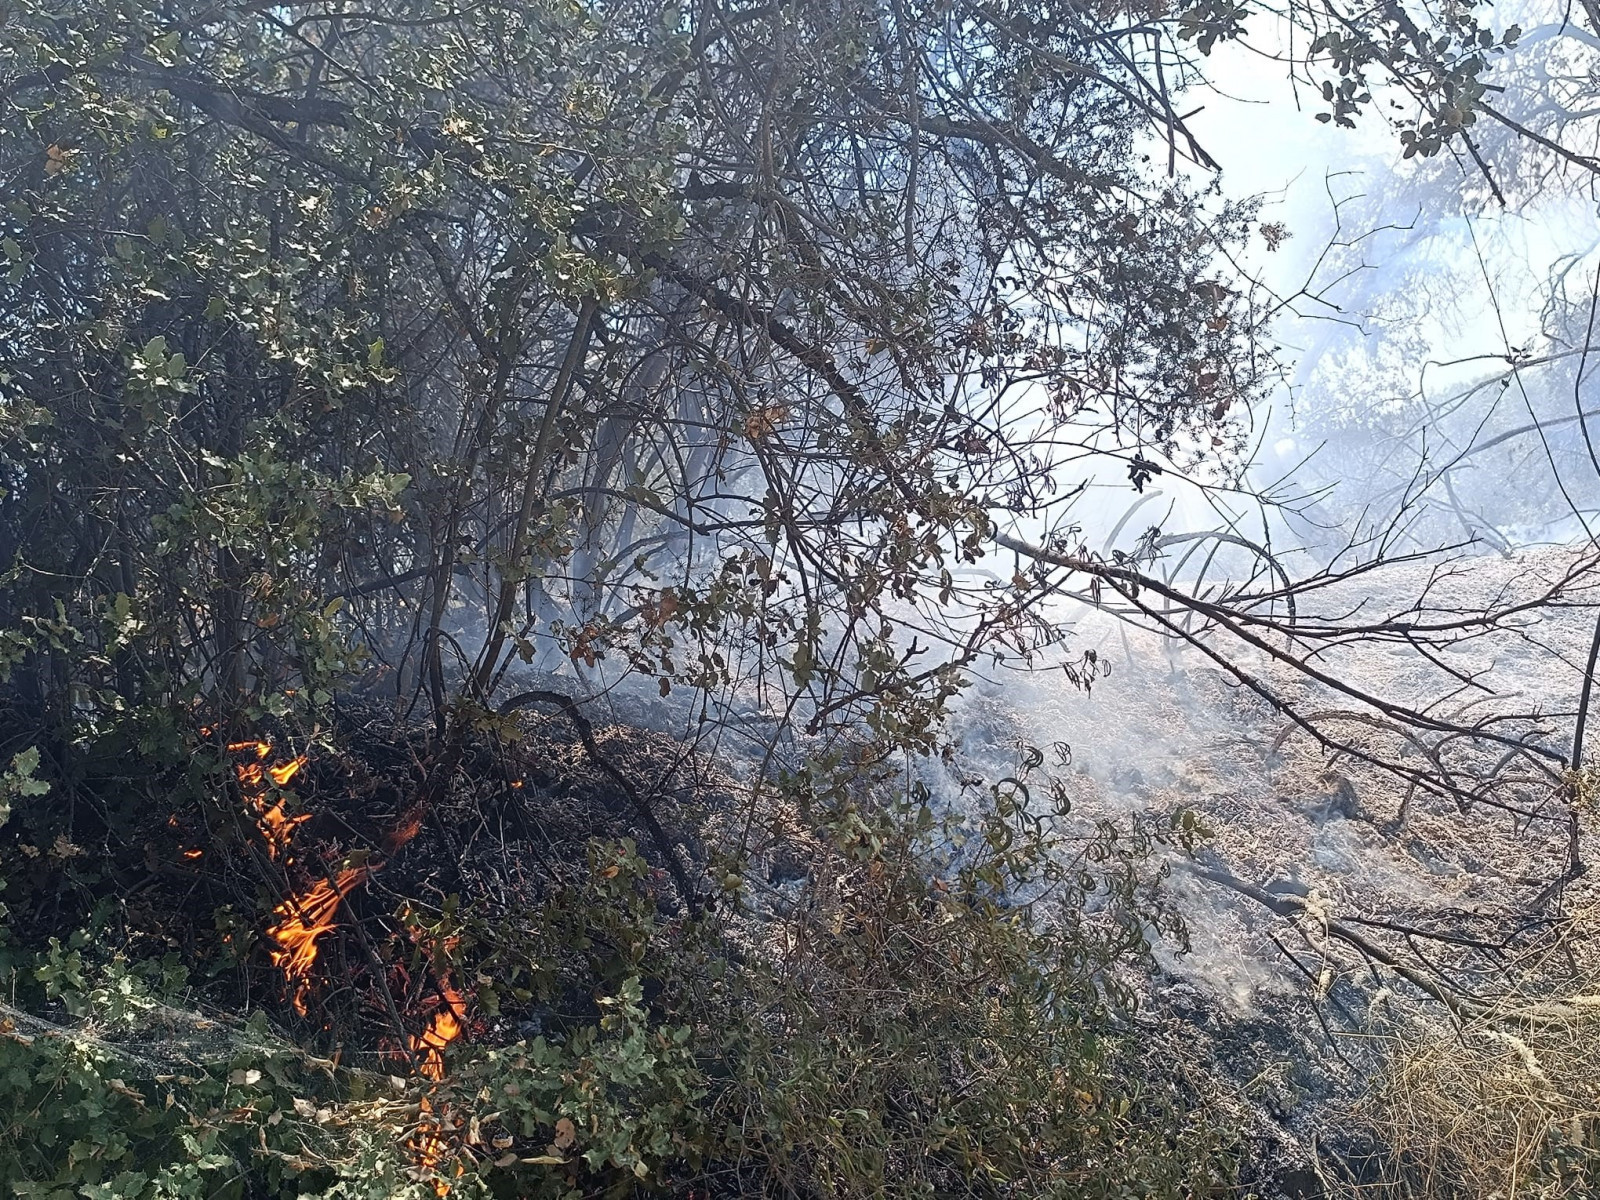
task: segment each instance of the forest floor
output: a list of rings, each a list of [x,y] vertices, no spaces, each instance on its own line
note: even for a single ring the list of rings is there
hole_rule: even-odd
[[[1569,808],[1551,779],[1511,771],[1475,805],[1430,793],[1345,754],[1331,754],[1258,696],[1191,650],[1090,613],[1078,636],[1114,668],[1088,695],[1049,675],[990,678],[963,712],[967,751],[998,764],[1010,743],[1070,746],[1068,777],[1076,814],[1087,819],[1193,810],[1212,833],[1196,860],[1174,859],[1167,888],[1185,917],[1189,943],[1159,942],[1145,1019],[1152,1038],[1210,1064],[1255,1131],[1263,1195],[1312,1196],[1326,1192],[1318,1172],[1364,1174],[1371,1140],[1407,1137],[1381,1099],[1401,1071],[1440,1040],[1469,1042],[1479,999],[1491,1009],[1592,992],[1600,975],[1600,881],[1593,872],[1568,880]],[[1499,713],[1539,711],[1533,739],[1566,752],[1593,624],[1592,609],[1573,608],[1528,624],[1499,627],[1459,647],[1447,665],[1474,680],[1468,688],[1402,644],[1364,643],[1339,649],[1322,660],[1369,692],[1466,722]],[[1356,747],[1428,766],[1416,746],[1355,716],[1361,707],[1263,660],[1254,669]],[[1562,568],[1563,553],[1545,552],[1516,559],[1482,558],[1455,577],[1435,582],[1435,601],[1463,611],[1518,590],[1530,592]],[[1420,564],[1368,582],[1363,595],[1327,596],[1324,606],[1403,613],[1431,576]],[[1351,930],[1465,1000],[1456,1012],[1328,931]],[[1457,780],[1477,787],[1494,775],[1495,757],[1457,745],[1440,756]],[[1592,821],[1581,833],[1581,859],[1592,861],[1598,849]],[[1508,1069],[1537,1083],[1541,1068],[1516,1060]],[[1222,878],[1257,889],[1254,899]],[[1262,898],[1294,906],[1274,912]]]

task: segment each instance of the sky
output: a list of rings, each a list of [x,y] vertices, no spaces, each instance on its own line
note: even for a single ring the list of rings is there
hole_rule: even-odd
[[[1270,57],[1274,47],[1286,45],[1283,25],[1251,27],[1252,43],[1218,45],[1206,72],[1217,85],[1192,94],[1189,128],[1221,166],[1220,186],[1228,198],[1261,197],[1261,221],[1281,223],[1291,234],[1274,252],[1257,243],[1247,263],[1279,296],[1290,297],[1310,281],[1321,300],[1302,295],[1291,303],[1274,330],[1294,367],[1263,422],[1261,455],[1265,475],[1286,469],[1322,444],[1316,431],[1330,404],[1359,409],[1402,403],[1407,396],[1447,397],[1504,368],[1507,351],[1543,345],[1541,313],[1554,269],[1566,259],[1580,262],[1574,278],[1588,278],[1600,262],[1600,224],[1592,193],[1576,182],[1503,208],[1488,198],[1478,179],[1449,158],[1403,161],[1398,136],[1373,105],[1352,131],[1316,121],[1320,97],[1291,81],[1286,65]],[[1527,3],[1495,5],[1490,24],[1501,29],[1515,19],[1529,31],[1516,53],[1535,60],[1560,28]],[[1168,530],[1215,523],[1201,506],[1180,502]],[[1329,243],[1385,227],[1391,227],[1327,255]],[[1321,478],[1338,481],[1341,473],[1324,448]],[[1536,392],[1542,382],[1530,372],[1518,384]]]

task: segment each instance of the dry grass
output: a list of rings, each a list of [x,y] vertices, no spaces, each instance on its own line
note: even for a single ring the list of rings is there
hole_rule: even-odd
[[[1479,1022],[1457,1030],[1422,1030],[1396,1036],[1390,1069],[1382,1083],[1355,1113],[1390,1152],[1380,1178],[1351,1188],[1368,1196],[1496,1200],[1545,1200],[1600,1196],[1600,995],[1580,997],[1561,1006],[1543,1006],[1521,1019]]]

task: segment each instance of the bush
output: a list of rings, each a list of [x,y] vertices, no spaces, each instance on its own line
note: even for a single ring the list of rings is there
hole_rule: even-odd
[[[112,920],[31,954],[15,944],[6,953],[16,999],[0,1050],[8,1087],[0,1149],[0,1178],[32,1195],[167,1196],[581,1196],[676,1188],[739,1196],[1195,1196],[1223,1186],[1231,1171],[1227,1130],[1160,1080],[1126,1030],[1133,999],[1121,980],[1142,959],[1146,921],[1172,926],[1142,870],[1146,854],[1174,833],[1147,827],[1086,829],[1029,815],[1012,783],[992,791],[982,818],[942,819],[908,798],[874,809],[860,773],[835,786],[816,773],[790,783],[814,808],[805,879],[775,908],[757,911],[758,873],[730,871],[719,910],[693,923],[662,908],[662,874],[629,841],[591,844],[583,872],[530,909],[510,909],[488,895],[435,909],[407,900],[400,925],[444,952],[436,977],[472,980],[473,1012],[519,1034],[445,1048],[441,1078],[409,1072],[358,1026],[342,1030],[337,1054],[311,1053],[255,1016],[245,1023],[201,1016],[218,984],[195,986],[174,957],[137,963],[111,951]]]

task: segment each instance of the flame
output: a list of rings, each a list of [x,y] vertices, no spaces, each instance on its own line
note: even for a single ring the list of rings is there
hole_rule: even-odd
[[[445,1072],[442,1050],[460,1036],[464,1027],[466,999],[445,980],[441,982],[442,1006],[431,1019],[428,1029],[420,1036],[407,1038],[408,1047],[413,1053],[422,1052],[415,1068],[415,1073],[437,1082],[443,1079]],[[434,1174],[444,1159],[446,1148],[445,1131],[452,1126],[449,1106],[445,1105],[436,1113],[428,1096],[420,1098],[419,1124],[410,1144],[418,1169],[425,1174]],[[441,1200],[451,1192],[453,1183],[437,1177],[431,1182],[435,1193]],[[464,1168],[459,1159],[455,1164],[455,1175],[462,1175]]]
[[[339,905],[382,864],[342,868],[333,879],[319,879],[302,895],[290,897],[273,909],[277,921],[265,931],[272,944],[269,961],[283,972],[295,1013],[307,1015],[312,972],[318,959],[318,938],[336,928]],[[244,759],[235,764],[236,779],[274,859],[286,850],[296,828],[311,817],[309,813],[288,815],[283,797],[273,798],[267,787],[284,788],[308,765],[304,755],[276,764],[267,764],[274,748],[269,740],[247,740],[227,744],[228,752]],[[425,1031],[405,1039],[416,1074],[438,1083],[445,1075],[444,1049],[464,1034],[468,1000],[444,975],[439,982],[439,996]],[[419,1124],[409,1144],[420,1171],[434,1174],[446,1153],[446,1132],[451,1124],[448,1106],[436,1112],[427,1097],[421,1099]],[[415,838],[422,828],[423,808],[419,802],[405,811],[384,842],[391,853]],[[441,1200],[452,1191],[452,1183],[436,1178],[432,1187]],[[456,1175],[465,1168],[457,1161]]]
[[[270,962],[283,971],[294,1011],[305,1016],[319,937],[337,927],[336,915],[340,902],[382,864],[376,863],[342,869],[333,880],[320,879],[303,894],[290,897],[273,910],[279,920],[266,931],[275,946],[269,953]],[[286,797],[273,795],[269,787],[284,788],[292,783],[309,762],[304,754],[273,765],[271,741],[247,740],[228,744],[228,751],[245,759],[235,764],[236,776],[246,801],[252,807],[270,856],[275,859],[286,851],[297,827],[311,818],[309,812],[291,815],[285,810]],[[442,1048],[461,1034],[466,1002],[446,984],[445,1008],[435,1015],[428,1031],[407,1048],[423,1054],[423,1072],[434,1079],[443,1077]],[[385,842],[393,850],[417,835],[422,825],[422,807],[414,805]]]
[[[445,978],[440,984],[442,999],[441,1007],[431,1018],[428,1028],[419,1036],[408,1038],[408,1049],[414,1054],[421,1054],[416,1069],[419,1074],[436,1081],[444,1078],[443,1049],[462,1035],[466,1013],[466,1000]]]
[[[259,824],[267,844],[269,856],[275,858],[286,848],[295,829],[304,822],[310,819],[311,813],[303,813],[291,817],[284,813],[284,802],[281,799],[259,813]]]
[[[452,1124],[447,1106],[436,1114],[428,1097],[422,1097],[419,1104],[419,1119],[417,1130],[409,1142],[420,1172],[433,1173],[442,1161],[445,1149],[444,1130]],[[452,1191],[452,1184],[446,1180],[435,1178],[432,1185],[436,1195],[442,1199]],[[454,1173],[458,1176],[464,1173],[464,1166],[457,1160]]]
[[[468,1000],[451,982],[447,972],[439,975],[437,997],[430,1002],[435,1008],[424,1033],[406,1038],[406,1047],[413,1057],[413,1073],[437,1082],[442,1081],[445,1075],[444,1049],[464,1034]],[[446,1152],[445,1132],[453,1127],[448,1104],[435,1111],[428,1097],[422,1097],[419,1126],[410,1144],[418,1169],[425,1174],[435,1175],[432,1184],[436,1195],[442,1199],[450,1193],[453,1183],[436,1176]],[[460,1176],[465,1168],[458,1158],[455,1162],[455,1175]]]
[[[306,1015],[311,973],[317,958],[317,939],[337,926],[335,916],[342,900],[369,875],[368,866],[343,868],[333,880],[319,879],[304,895],[292,896],[273,909],[279,920],[268,928],[267,935],[275,947],[268,952],[271,963],[283,971],[294,1011]],[[274,748],[270,740],[248,739],[226,743],[227,753],[238,757],[234,770],[243,798],[253,812],[270,856],[275,859],[286,850],[296,828],[310,818],[309,812],[290,816],[285,810],[286,798],[269,790],[288,786],[310,761],[304,754],[278,763],[269,763]]]
[[[267,929],[267,936],[278,946],[269,953],[270,962],[283,971],[286,981],[292,988],[291,1005],[298,1014],[306,1015],[311,973],[317,958],[317,939],[338,926],[334,916],[342,900],[369,876],[369,868],[362,866],[343,868],[332,881],[321,879],[302,897],[292,897],[275,907],[274,914],[284,919]]]
[[[396,852],[414,838],[421,830],[423,818],[423,806],[419,803],[410,806],[401,816],[396,826],[386,838],[384,844],[387,851],[391,853]]]
[[[437,1120],[432,1117],[432,1105],[428,1097],[424,1096],[420,1100],[419,1105],[420,1117],[418,1129],[412,1143],[412,1147],[417,1156],[418,1166],[426,1172],[437,1165],[443,1149],[442,1140],[439,1134]]]
[[[286,813],[284,798],[271,800],[267,788],[268,781],[280,788],[287,786],[309,762],[308,758],[302,755],[275,765],[265,765],[273,750],[271,741],[246,740],[227,744],[228,752],[238,755],[253,755],[256,761],[239,762],[235,767],[236,777],[247,802],[254,811],[270,857],[277,858],[287,847],[295,829],[310,817],[309,812],[291,816]]]
[[[287,785],[292,779],[307,763],[308,759],[304,756],[299,756],[286,763],[266,769],[268,776],[276,786],[282,787]]]

